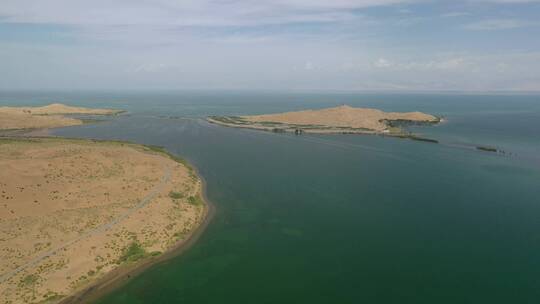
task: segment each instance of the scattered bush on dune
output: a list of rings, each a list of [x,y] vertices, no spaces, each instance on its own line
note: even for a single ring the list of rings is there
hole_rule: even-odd
[[[129,247],[124,248],[123,253],[119,259],[118,260],[118,264],[120,264],[126,262],[134,262],[146,257],[147,254],[145,249],[137,242],[136,241],[132,243],[128,246]]]

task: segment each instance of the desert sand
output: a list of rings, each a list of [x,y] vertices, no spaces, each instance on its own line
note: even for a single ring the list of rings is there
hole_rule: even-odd
[[[88,287],[113,270],[117,270],[154,258],[186,241],[204,219],[207,209],[202,197],[202,183],[192,168],[155,149],[128,143],[45,138],[33,139],[0,138],[0,298],[3,303],[55,303]]]
[[[393,131],[397,132],[396,125],[399,123],[424,123],[429,124],[439,122],[439,118],[432,115],[419,112],[408,112],[404,113],[394,112],[385,112],[380,110],[367,108],[356,108],[345,105],[341,106],[317,110],[309,110],[272,114],[233,117],[235,116],[209,117],[208,121],[228,126],[250,128],[285,132],[298,130],[309,133],[389,133]]]
[[[56,103],[41,107],[0,107],[0,130],[31,129],[52,128],[79,125],[83,124],[83,120],[64,116],[70,114],[99,115],[113,115],[123,112],[119,110],[105,109],[94,109],[77,107],[73,107]]]

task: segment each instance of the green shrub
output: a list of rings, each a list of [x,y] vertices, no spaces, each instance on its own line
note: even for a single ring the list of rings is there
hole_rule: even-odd
[[[118,259],[118,264],[125,262],[134,262],[139,260],[143,258],[147,255],[145,249],[137,242],[132,242],[128,247],[124,248],[122,256]]]
[[[183,193],[179,192],[171,191],[169,193],[169,197],[171,197],[173,199],[180,199],[184,197]]]
[[[202,200],[199,195],[195,196],[189,196],[188,198],[188,202],[193,205],[200,205],[202,204]]]
[[[33,274],[32,274],[25,276],[21,281],[22,285],[26,286],[30,286],[35,284],[38,281],[39,277],[40,276]]]

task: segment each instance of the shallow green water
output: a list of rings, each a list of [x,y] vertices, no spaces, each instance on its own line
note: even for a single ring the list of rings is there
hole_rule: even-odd
[[[208,196],[217,206],[217,214],[199,241],[183,255],[153,267],[126,285],[101,299],[99,303],[536,303],[540,298],[540,182],[539,135],[540,101],[538,97],[464,96],[357,96],[347,95],[303,96],[266,95],[258,97],[259,102],[248,103],[249,97],[225,96],[225,101],[214,96],[176,97],[145,96],[153,102],[126,103],[133,115],[114,119],[112,122],[58,130],[59,135],[122,139],[164,146],[194,163],[208,183]],[[448,116],[448,124],[419,131],[440,140],[442,145],[370,136],[293,136],[213,126],[197,119],[164,119],[155,115],[203,116],[207,113],[253,113],[309,107],[309,97],[318,108],[348,100],[355,105],[366,105],[395,110],[422,110]],[[511,156],[475,151],[474,144],[494,145],[515,153]],[[102,105],[115,105],[114,97],[98,97]]]

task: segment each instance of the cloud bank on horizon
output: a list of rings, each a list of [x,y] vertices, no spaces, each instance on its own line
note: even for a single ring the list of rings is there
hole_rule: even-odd
[[[540,91],[540,7],[540,0],[468,0],[446,1],[422,0],[227,0],[120,0],[116,1],[98,0],[3,0],[0,5],[0,89],[202,89],[369,90],[445,90],[486,91],[495,90]]]

